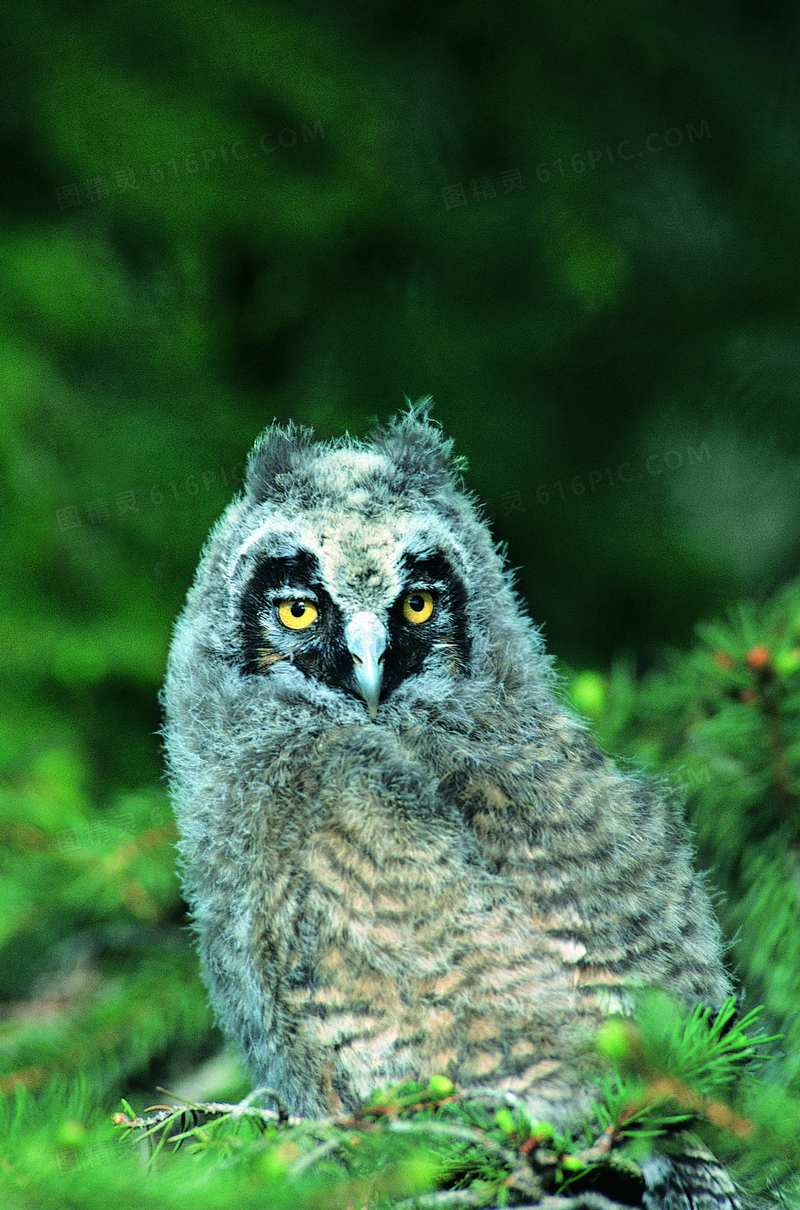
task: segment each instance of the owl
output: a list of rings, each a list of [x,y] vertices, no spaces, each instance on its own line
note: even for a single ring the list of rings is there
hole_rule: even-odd
[[[731,992],[718,929],[677,809],[649,784],[618,771],[559,697],[551,665],[477,505],[461,484],[461,466],[423,401],[364,440],[316,441],[311,430],[293,425],[268,427],[250,455],[244,489],[212,530],[173,638],[164,693],[166,747],[179,832],[182,873],[210,996],[223,1028],[242,1046],[255,1081],[276,1090],[291,1113],[314,1116],[355,1108],[379,1086],[441,1073],[460,1085],[517,1094],[531,1115],[568,1132],[592,1112],[597,1061],[591,1041],[607,1012],[625,1007],[636,990],[654,984],[689,1004],[717,1005]],[[660,1157],[652,1175],[652,1204],[669,1204],[669,1163]],[[720,1187],[705,1205],[736,1205],[733,1189],[720,1169]]]

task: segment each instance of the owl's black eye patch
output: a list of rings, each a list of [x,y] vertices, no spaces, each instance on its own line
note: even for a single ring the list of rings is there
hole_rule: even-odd
[[[388,693],[409,675],[420,671],[426,658],[434,648],[450,650],[453,670],[468,667],[470,652],[467,609],[468,594],[463,581],[443,552],[434,550],[423,555],[405,554],[399,566],[406,586],[390,613],[390,646],[385,662],[384,693]],[[430,613],[423,609],[424,622],[418,622],[408,610],[409,595],[418,593],[431,598],[433,606]]]
[[[460,623],[458,637],[465,659],[468,655],[467,612],[468,594],[463,580],[444,553],[440,551],[433,551],[425,555],[404,554],[400,566],[409,591],[422,590],[432,591],[437,603],[437,614],[440,610],[447,613],[450,624]]]
[[[287,589],[313,589],[320,598],[325,595],[317,586],[320,574],[317,558],[311,552],[299,550],[291,555],[263,559],[257,566],[242,594],[240,612],[241,651],[240,662],[245,673],[263,673],[270,665],[287,656],[287,652],[271,647],[264,632],[263,618],[265,609],[270,608],[278,595],[291,596]]]

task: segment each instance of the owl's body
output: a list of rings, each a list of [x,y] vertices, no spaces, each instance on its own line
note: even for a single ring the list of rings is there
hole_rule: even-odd
[[[166,688],[167,740],[186,888],[211,996],[223,1025],[244,1047],[255,1080],[276,1089],[292,1112],[317,1115],[357,1105],[377,1087],[408,1075],[446,1074],[460,1085],[514,1090],[534,1115],[568,1129],[589,1108],[595,1072],[591,1040],[604,1013],[625,1004],[632,989],[658,984],[688,1003],[718,1004],[730,991],[713,913],[692,866],[680,812],[651,787],[618,771],[553,693],[550,666],[483,521],[458,481],[448,442],[416,412],[361,443],[316,444],[304,429],[268,429],[251,457],[246,487],[213,530],[173,642]]]

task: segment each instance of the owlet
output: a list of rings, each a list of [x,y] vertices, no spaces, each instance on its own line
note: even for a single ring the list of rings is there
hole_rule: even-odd
[[[319,1116],[358,1105],[378,1087],[408,1076],[446,1075],[461,1086],[511,1091],[523,1099],[530,1115],[568,1131],[590,1113],[596,1090],[592,1040],[603,1017],[644,986],[660,986],[687,1004],[717,1005],[730,993],[717,924],[692,861],[681,815],[659,790],[616,769],[554,691],[552,668],[476,504],[461,486],[459,464],[422,403],[362,443],[347,437],[327,445],[297,426],[267,428],[250,456],[244,490],[213,528],[172,643],[165,690],[166,736],[185,887],[211,998],[222,1025],[243,1047],[255,1081],[276,1090],[293,1113]],[[650,1204],[672,1204],[660,1158]],[[732,1186],[723,1184],[704,1204],[736,1205]]]

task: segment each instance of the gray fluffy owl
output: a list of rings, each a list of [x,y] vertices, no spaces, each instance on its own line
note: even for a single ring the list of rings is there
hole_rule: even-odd
[[[685,830],[675,807],[650,786],[619,771],[598,749],[581,722],[556,698],[549,661],[480,513],[460,484],[460,468],[423,403],[364,441],[315,442],[310,429],[269,427],[250,456],[245,487],[213,529],[174,636],[165,690],[167,751],[179,828],[184,883],[210,994],[222,1025],[244,1048],[255,1082],[275,1089],[293,1113],[319,1116],[358,1105],[379,1086],[410,1075],[444,1074],[459,1084],[514,1092],[533,1116],[569,1130],[591,1109],[596,1061],[590,1043],[603,1016],[643,986],[658,985],[689,1004],[718,1005],[730,992],[716,921],[691,861]],[[734,1190],[721,1170],[708,1170],[703,1205],[735,1204]],[[670,1182],[684,1182],[662,1157],[651,1173],[653,1203],[671,1204]]]

